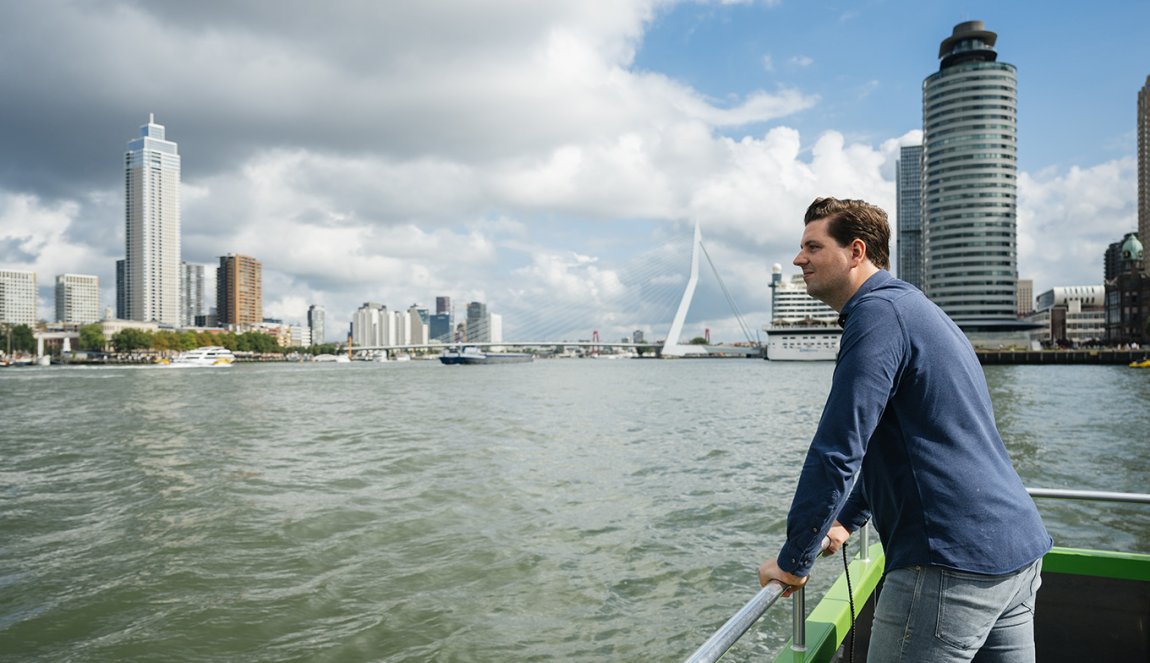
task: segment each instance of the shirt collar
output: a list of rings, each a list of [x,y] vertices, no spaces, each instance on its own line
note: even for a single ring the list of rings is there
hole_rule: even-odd
[[[894,278],[889,271],[880,269],[880,270],[867,279],[856,291],[848,301],[841,311],[837,321],[840,326],[844,326],[849,314],[862,298],[867,293],[885,284]]]

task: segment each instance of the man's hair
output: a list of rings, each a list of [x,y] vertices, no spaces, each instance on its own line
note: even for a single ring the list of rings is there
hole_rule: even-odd
[[[890,231],[887,215],[881,208],[858,199],[838,199],[831,197],[816,198],[807,209],[804,220],[804,224],[823,219],[828,219],[827,232],[840,246],[845,247],[856,239],[861,240],[866,246],[867,256],[875,266],[881,269],[889,270],[889,253]]]

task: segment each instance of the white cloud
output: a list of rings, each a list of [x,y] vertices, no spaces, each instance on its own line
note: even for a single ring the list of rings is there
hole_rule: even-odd
[[[1021,173],[1019,179],[1018,241],[1020,278],[1034,278],[1036,294],[1055,286],[1096,285],[1103,282],[1103,256],[1109,244],[1121,240],[1124,234],[1137,229],[1137,165],[1133,156],[1084,168],[1075,166],[1066,171],[1048,170],[1033,174]]]

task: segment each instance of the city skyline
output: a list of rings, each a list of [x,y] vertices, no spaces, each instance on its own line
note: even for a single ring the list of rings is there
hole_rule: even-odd
[[[179,143],[183,162],[183,261],[204,265],[229,252],[258,256],[264,266],[264,303],[267,316],[302,323],[311,304],[324,306],[329,330],[343,329],[363,300],[428,304],[437,295],[487,303],[504,313],[509,335],[543,302],[570,316],[579,336],[629,334],[660,314],[668,323],[674,307],[636,306],[627,273],[653,256],[679,257],[684,281],[692,222],[702,222],[704,241],[745,317],[756,326],[768,321],[770,264],[790,265],[806,203],[822,194],[865,197],[895,214],[895,166],[900,146],[921,140],[921,83],[937,66],[937,45],[963,20],[983,20],[997,34],[1000,59],[1017,66],[1019,119],[1019,277],[1035,281],[1035,291],[1101,282],[1103,252],[1136,227],[1136,98],[1146,79],[1150,48],[1137,33],[1150,16],[1146,3],[1110,2],[1034,13],[993,3],[889,2],[843,12],[825,3],[620,2],[604,8],[564,2],[526,10],[520,2],[424,9],[343,2],[335,13],[301,4],[267,10],[247,2],[225,13],[211,6],[147,6],[109,1],[112,11],[90,11],[86,5],[0,8],[0,47],[12,62],[53,36],[54,54],[0,74],[12,102],[0,114],[0,268],[39,272],[40,312],[52,311],[50,277],[66,272],[99,276],[103,307],[114,301],[114,261],[123,255],[123,183],[115,166],[125,135],[152,112]],[[725,304],[697,297],[684,334],[737,337]],[[502,26],[495,33],[471,30],[477,22]]]

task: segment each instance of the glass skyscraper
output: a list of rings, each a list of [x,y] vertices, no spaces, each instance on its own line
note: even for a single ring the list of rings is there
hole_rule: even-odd
[[[126,253],[123,288],[124,318],[177,325],[181,323],[180,295],[181,223],[180,189],[181,165],[176,143],[166,140],[164,126],[155,123],[151,114],[148,123],[140,127],[140,137],[130,141],[125,156],[126,210]]]
[[[923,150],[921,145],[901,146],[899,159],[896,164],[897,216],[897,232],[896,241],[898,277],[920,289],[924,288],[921,184],[922,180],[922,156]]]
[[[967,334],[1013,330],[1018,328],[1015,311],[1017,279],[1016,228],[1017,172],[1017,95],[1015,66],[997,61],[996,33],[985,30],[982,21],[970,21],[956,25],[951,36],[940,43],[940,69],[923,82],[923,222],[925,291]]]
[[[1138,141],[1137,147],[1138,155],[1138,236],[1150,243],[1150,76],[1148,76],[1145,85],[1139,90],[1138,97],[1137,123]],[[1143,261],[1143,270],[1150,275],[1150,252],[1144,252]]]

